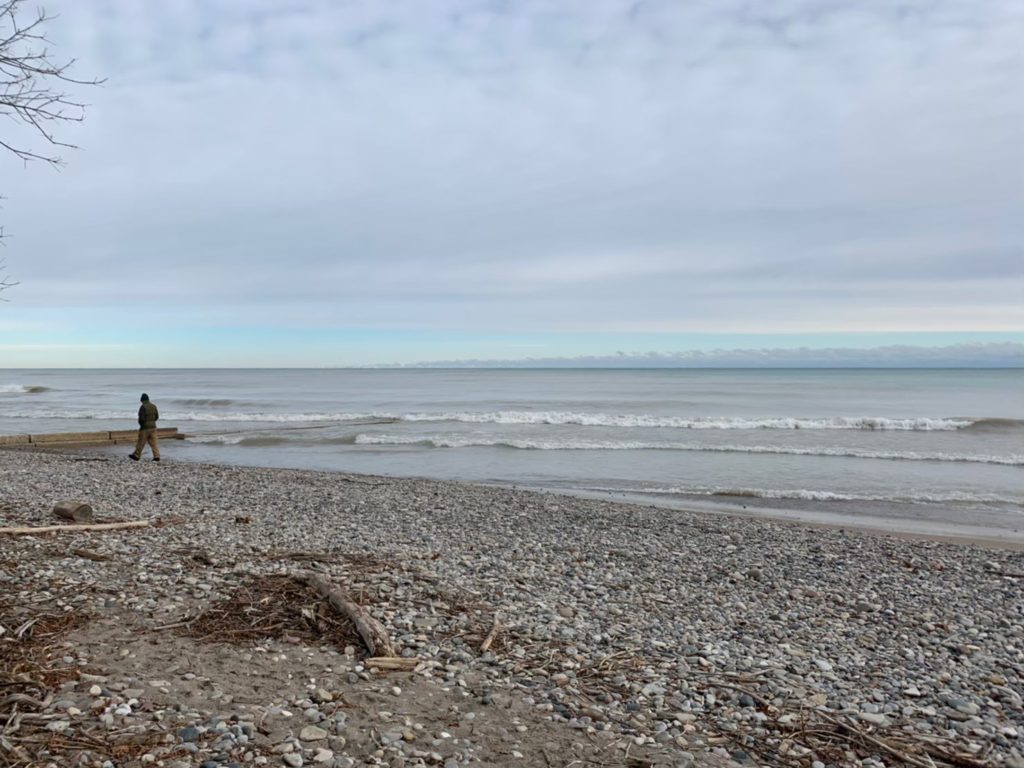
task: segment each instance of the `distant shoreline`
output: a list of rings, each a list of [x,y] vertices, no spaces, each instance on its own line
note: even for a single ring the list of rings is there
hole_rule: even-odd
[[[1002,364],[891,365],[852,364],[848,365],[742,365],[569,365],[493,364],[486,365],[410,363],[390,365],[284,366],[124,367],[0,367],[0,372],[70,371],[96,372],[105,371],[152,371],[316,371],[325,370],[348,371],[442,371],[446,370],[505,371],[727,371],[967,371],[973,370],[986,371],[1002,370],[1009,371],[1024,371],[1024,363]]]

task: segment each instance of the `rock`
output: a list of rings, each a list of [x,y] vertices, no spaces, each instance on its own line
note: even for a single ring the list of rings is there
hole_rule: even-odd
[[[302,728],[299,735],[300,741],[316,741],[326,739],[329,735],[327,731],[315,725],[310,725]]]
[[[304,762],[301,754],[293,752],[291,753],[287,753],[282,756],[283,763],[294,768],[301,768]]]
[[[980,708],[977,704],[963,700],[956,699],[951,701],[950,700],[950,705],[957,711],[963,714],[970,716],[976,715],[980,712]]]
[[[889,720],[885,715],[876,713],[865,712],[861,712],[857,715],[862,721],[879,726],[885,726],[889,724]]]

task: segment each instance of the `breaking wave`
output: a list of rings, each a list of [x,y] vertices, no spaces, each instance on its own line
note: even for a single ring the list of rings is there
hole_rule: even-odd
[[[252,447],[269,447],[281,445],[293,442],[290,438],[283,436],[223,435],[188,435],[188,441],[194,443],[214,445]]]
[[[237,434],[231,435],[202,434],[194,434],[187,437],[188,442],[207,445],[254,447],[270,447],[288,444],[323,445],[336,445],[355,444],[356,436],[345,436],[325,438],[306,437],[302,436],[268,435]]]
[[[952,493],[892,495],[872,494],[853,494],[803,489],[771,489],[727,488],[723,487],[707,488],[666,487],[660,488],[626,489],[599,489],[623,492],[631,492],[656,495],[698,496],[790,500],[827,501],[891,502],[902,503],[925,504],[945,503],[1006,504],[1019,506],[1024,504],[1024,499],[1006,497],[993,494]]]
[[[992,432],[1024,429],[1024,420],[1007,418],[985,418],[983,419],[973,420],[967,429],[971,431],[986,432]]]
[[[889,430],[912,431],[951,431],[967,427],[974,423],[971,419],[921,418],[896,419],[879,417],[774,418],[718,417],[667,417],[642,414],[616,414],[561,412],[504,411],[487,413],[406,414],[398,418],[404,421],[451,421],[472,423],[572,425],[612,427],[658,427],[682,429],[739,430],[777,429],[782,430]]]
[[[214,398],[181,398],[170,401],[178,405],[193,406],[225,407],[232,405],[235,401],[230,399]]]
[[[857,430],[888,431],[952,431],[967,428],[977,422],[971,419],[933,418],[837,417],[815,418],[787,417],[753,418],[741,417],[677,417],[640,414],[617,414],[550,411],[500,411],[483,412],[405,413],[264,413],[212,413],[192,412],[168,414],[168,419],[203,422],[303,423],[320,422],[339,423],[361,421],[396,422],[447,422],[519,425],[564,425],[610,427],[647,427],[704,430]]]
[[[580,426],[623,428],[656,428],[698,430],[840,430],[929,432],[937,431],[1014,429],[1024,427],[1024,422],[1012,419],[851,417],[839,416],[816,418],[794,417],[692,417],[550,411],[529,411],[517,410],[492,412],[390,413],[311,412],[299,413],[175,411],[169,408],[164,415],[164,422],[308,424],[382,423],[403,422],[453,422],[474,424]],[[8,418],[54,418],[96,420],[123,419],[127,411],[77,411],[50,409],[7,414]],[[7,386],[18,386],[18,390],[0,390],[13,392],[42,391],[46,388],[23,388],[18,385]],[[227,400],[206,400],[203,404],[221,406],[232,402]]]
[[[33,385],[7,384],[0,384],[0,394],[37,394],[50,391],[49,387]]]
[[[600,451],[613,451],[656,450],[723,453],[769,454],[803,456],[818,456],[906,461],[956,462],[1024,466],[1024,455],[997,456],[924,452],[877,451],[840,448],[806,448],[783,446],[708,445],[692,443],[665,443],[634,441],[577,441],[531,440],[448,436],[419,437],[411,436],[360,434],[353,439],[356,445],[414,445],[435,448],[495,447],[525,450]]]

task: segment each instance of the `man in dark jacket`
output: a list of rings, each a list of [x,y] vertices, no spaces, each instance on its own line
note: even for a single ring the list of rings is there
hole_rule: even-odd
[[[138,412],[139,434],[134,452],[129,454],[129,458],[135,461],[140,460],[144,447],[148,442],[153,454],[153,461],[160,461],[160,454],[156,431],[156,423],[159,418],[159,414],[156,405],[150,402],[148,394],[144,393],[140,397],[141,405]]]

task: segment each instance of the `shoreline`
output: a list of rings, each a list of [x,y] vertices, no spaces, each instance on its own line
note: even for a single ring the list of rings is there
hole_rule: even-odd
[[[888,508],[897,513],[890,516],[855,511],[865,502],[851,501],[808,501],[752,499],[737,497],[718,501],[697,497],[607,491],[539,485],[533,486],[500,481],[480,481],[399,475],[381,475],[329,469],[307,469],[295,467],[274,467],[251,464],[241,465],[179,459],[179,463],[201,466],[240,466],[249,468],[347,475],[390,480],[413,480],[550,493],[576,498],[608,501],[619,504],[673,510],[693,514],[733,516],[746,519],[765,520],[817,528],[857,531],[866,534],[955,543],[1003,549],[1024,550],[1024,509],[1019,528],[965,524],[951,518],[935,519],[910,516],[907,512],[916,511],[915,505],[908,503],[890,504]],[[52,450],[72,453],[80,451],[105,455],[116,461],[121,455],[110,450],[76,447],[47,448],[19,446],[18,450]],[[933,512],[941,508],[937,502],[926,507]]]
[[[1024,617],[1019,597],[1024,558],[1018,551],[727,514],[686,511],[518,488],[338,473],[170,462],[134,464],[96,452],[0,452],[0,526],[49,524],[54,502],[72,497],[91,503],[100,519],[163,519],[161,528],[0,538],[0,624],[16,628],[22,616],[78,618],[47,663],[67,673],[50,691],[33,691],[40,716],[63,734],[111,744],[129,733],[146,748],[127,764],[181,768],[202,764],[452,766],[512,764],[540,768],[574,761],[659,766],[776,764],[874,766],[893,757],[855,734],[862,733],[916,755],[925,741],[942,754],[982,755],[994,766],[1024,766]],[[403,656],[418,659],[416,671],[381,673],[367,666],[360,642],[307,638],[300,607],[317,609],[315,597],[281,599],[281,581],[314,570],[353,596],[387,631]],[[238,639],[262,606],[292,603],[296,614],[267,620],[268,637]],[[215,607],[241,604],[246,612],[201,625]],[[830,737],[807,736],[806,722]]]
[[[856,532],[865,535],[891,536],[911,540],[934,541],[1019,551],[1024,551],[1024,519],[1021,531],[944,523],[898,516],[888,518],[879,516],[845,514],[818,507],[792,509],[737,502],[707,502],[691,499],[670,500],[647,496],[642,493],[627,494],[596,491],[567,491],[555,488],[543,488],[545,492],[585,498],[601,499],[624,505],[653,507],[661,509],[671,509],[691,514],[716,515],[743,519],[760,520],[818,529]],[[934,530],[937,525],[944,530]]]

